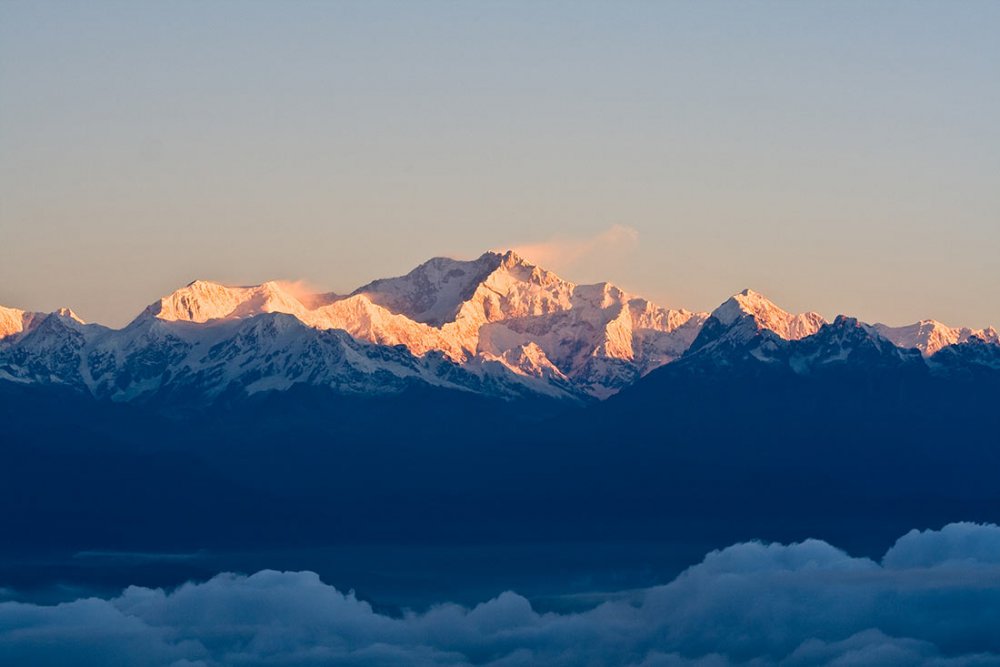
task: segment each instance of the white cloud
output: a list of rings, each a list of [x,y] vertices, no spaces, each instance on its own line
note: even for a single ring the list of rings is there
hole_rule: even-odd
[[[638,244],[638,231],[632,227],[616,224],[590,237],[556,237],[544,242],[516,246],[511,248],[518,254],[528,260],[543,267],[558,271],[565,271],[583,263],[598,264],[619,259],[624,255],[632,251]]]
[[[643,591],[636,602],[616,600],[582,613],[538,614],[525,598],[510,592],[470,609],[450,603],[398,618],[376,613],[369,604],[325,584],[314,573],[261,571],[251,577],[223,574],[201,584],[186,584],[172,592],[133,587],[111,600],[89,599],[53,606],[0,602],[0,664],[148,665],[182,667],[226,665],[605,665],[712,667],[735,665],[799,667],[863,665],[1000,665],[1000,526],[954,523],[939,531],[912,532],[900,539],[880,562],[852,556],[816,539],[793,545],[743,543],[712,553],[668,584]]]

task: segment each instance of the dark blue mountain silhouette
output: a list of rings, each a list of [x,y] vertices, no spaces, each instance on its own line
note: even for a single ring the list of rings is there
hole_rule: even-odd
[[[976,341],[944,349],[926,362],[916,351],[898,349],[856,319],[839,318],[810,337],[788,342],[765,330],[736,338],[707,324],[702,338],[682,359],[657,370],[606,402],[584,404],[531,395],[506,400],[417,384],[389,396],[347,396],[303,384],[282,392],[225,393],[209,405],[170,398],[168,411],[154,402],[121,404],[98,400],[66,387],[0,382],[0,417],[5,428],[0,452],[0,492],[5,508],[0,529],[15,548],[92,549],[172,549],[213,546],[311,545],[369,541],[438,542],[688,538],[725,544],[748,538],[791,540],[815,535],[863,552],[876,553],[903,530],[960,519],[1000,521],[1000,431],[998,347]]]

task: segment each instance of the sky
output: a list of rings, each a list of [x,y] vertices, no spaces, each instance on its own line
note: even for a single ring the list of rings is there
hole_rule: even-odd
[[[248,285],[271,279],[303,280],[326,291],[348,291],[374,278],[402,274],[431,256],[476,257],[486,250],[512,248],[577,283],[609,280],[662,305],[708,311],[745,286],[764,293],[784,308],[901,324],[925,318],[978,327],[1000,322],[1000,2],[888,2],[306,2],[47,2],[6,0],[0,4],[0,304],[38,311],[70,306],[87,320],[122,326],[147,304],[196,278]]]

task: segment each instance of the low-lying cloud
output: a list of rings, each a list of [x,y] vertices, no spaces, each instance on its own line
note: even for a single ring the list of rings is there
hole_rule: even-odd
[[[250,576],[222,574],[204,583],[187,584],[171,592],[131,586],[113,600],[87,599],[51,606],[7,602],[0,604],[0,665],[139,665],[184,667],[224,665],[615,665],[720,667],[730,665],[809,667],[824,665],[1000,665],[1000,526],[960,523],[936,531],[912,532],[898,540],[880,562],[852,556],[822,541],[811,540],[792,545],[744,543],[711,553],[669,584],[644,590],[632,601],[611,601],[585,612],[538,614],[524,597],[508,592],[473,608],[447,604],[397,618],[377,613],[369,604],[323,583],[314,573],[262,571]]]

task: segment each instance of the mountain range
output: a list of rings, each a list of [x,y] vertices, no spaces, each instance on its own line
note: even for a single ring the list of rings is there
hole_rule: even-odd
[[[174,400],[201,401],[286,390],[297,385],[327,388],[341,395],[391,395],[415,386],[437,387],[509,399],[534,395],[582,402],[609,398],[660,367],[724,371],[750,362],[804,376],[853,365],[870,373],[880,367],[907,367],[916,373],[967,375],[1000,372],[1000,337],[996,329],[952,328],[928,319],[903,328],[864,323],[841,315],[832,323],[816,313],[790,314],[756,292],[744,289],[708,314],[661,307],[610,284],[576,285],[510,252],[488,252],[471,262],[435,257],[400,277],[376,280],[346,295],[306,292],[295,284],[276,282],[237,288],[199,279],[153,303],[121,330],[85,323],[68,308],[47,314],[0,307],[0,379],[19,384],[65,387],[115,402]]]
[[[260,548],[395,540],[434,544],[473,541],[648,539],[666,531],[680,539],[719,545],[750,538],[790,540],[819,536],[874,554],[902,529],[959,520],[1000,521],[996,476],[1000,468],[1000,341],[995,330],[954,329],[931,321],[895,328],[842,315],[829,322],[816,313],[791,314],[750,289],[734,295],[708,314],[664,308],[606,283],[578,286],[509,252],[485,254],[474,260],[431,259],[404,276],[374,281],[348,294],[315,293],[284,282],[237,288],[198,280],[156,301],[120,330],[83,322],[69,309],[45,314],[0,309],[0,421],[4,426],[0,458],[0,530],[10,544],[62,549]]]

